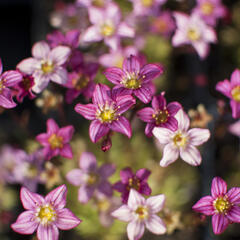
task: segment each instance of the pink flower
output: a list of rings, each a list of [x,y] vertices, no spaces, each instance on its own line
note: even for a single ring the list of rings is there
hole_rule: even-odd
[[[183,107],[177,102],[172,102],[167,105],[166,100],[164,96],[165,92],[163,92],[159,95],[153,97],[152,104],[152,108],[148,107],[142,109],[137,112],[138,117],[143,121],[148,123],[147,124],[145,130],[145,134],[149,137],[153,136],[152,135],[152,130],[156,127],[164,127],[169,129],[175,132],[178,128],[178,123],[174,116],[176,115],[176,113]]]
[[[59,229],[64,230],[68,230],[74,228],[80,224],[81,220],[76,217],[70,210],[64,207],[66,204],[66,199],[67,189],[65,185],[62,185],[50,192],[45,198],[40,195],[36,193],[32,193],[24,187],[21,188],[20,197],[23,206],[26,211],[20,214],[15,223],[12,224],[11,227],[14,231],[23,234],[32,234],[37,230],[37,236],[39,240],[58,240],[59,233]]]
[[[212,26],[216,26],[217,21],[219,18],[223,18],[226,14],[227,13],[227,9],[221,2],[221,0],[197,0],[197,6],[193,9],[193,13],[195,13],[199,15],[206,23]]]
[[[108,134],[110,130],[118,132],[124,134],[130,138],[132,133],[131,130],[131,126],[129,122],[125,117],[121,116],[121,114],[128,110],[132,106],[135,104],[135,100],[132,96],[128,95],[122,96],[118,96],[118,93],[115,91],[111,91],[109,87],[106,85],[101,84],[97,84],[93,93],[93,104],[89,104],[85,105],[79,103],[75,107],[75,111],[83,116],[87,119],[92,121],[89,129],[89,133],[91,141],[95,143],[102,137]]]
[[[12,97],[12,93],[9,87],[13,87],[22,80],[22,75],[17,71],[12,70],[8,71],[4,71],[6,72],[2,73],[3,69],[2,62],[0,58],[0,106],[4,107],[5,108],[12,108],[16,107],[16,103],[13,101]]]
[[[133,94],[141,100],[142,102],[147,103],[151,100],[153,93],[152,83],[151,81],[156,78],[163,73],[163,67],[159,65],[155,64],[147,64],[143,66],[141,65],[141,61],[138,57],[131,55],[130,57],[125,59],[123,63],[122,68],[114,67],[107,68],[104,73],[104,74],[109,81],[116,85],[113,89],[122,95],[129,95]]]
[[[136,174],[133,173],[131,167],[126,167],[128,168],[123,169],[120,171],[120,175],[121,181],[116,182],[113,186],[113,189],[117,191],[122,193],[121,198],[122,196],[122,201],[123,203],[127,203],[129,197],[129,193],[132,188],[133,188],[140,193],[146,195],[150,195],[152,191],[147,182],[148,178],[151,173],[149,170],[142,168],[144,169],[139,169],[136,173]]]
[[[163,207],[165,201],[165,197],[163,194],[150,197],[146,199],[134,189],[131,189],[130,192],[128,202],[126,205],[123,205],[112,213],[112,216],[122,221],[129,222],[127,228],[128,240],[138,240],[142,237],[144,233],[145,227],[151,232],[158,235],[166,233],[166,227],[162,220],[156,215]]]
[[[43,151],[46,159],[49,160],[53,157],[59,155],[60,155],[66,158],[70,158],[70,160],[73,156],[72,150],[70,145],[69,142],[71,139],[73,135],[74,131],[74,127],[71,125],[61,128],[59,128],[55,121],[52,119],[48,119],[47,122],[47,133],[43,133],[38,135],[36,138],[44,147]]]
[[[88,152],[83,152],[79,161],[79,165],[80,169],[74,169],[69,172],[66,176],[67,180],[72,184],[76,186],[80,186],[78,194],[78,200],[82,203],[87,203],[93,195],[95,191],[103,194],[108,197],[112,197],[112,185],[108,182],[107,178],[111,176],[115,171],[115,166],[112,164],[104,164],[98,169],[97,164],[96,157],[92,153]]]
[[[209,43],[215,43],[217,40],[216,34],[214,30],[214,29],[209,26],[208,27],[202,19],[201,19],[199,15],[195,14],[193,14],[189,16],[185,14],[179,12],[175,12],[174,14],[175,20],[176,18],[177,29],[172,39],[172,42],[173,46],[177,46],[185,44],[190,44],[194,47],[201,59],[205,59],[208,54],[209,50]]]
[[[219,177],[215,177],[212,182],[211,191],[211,196],[206,196],[202,198],[192,207],[194,211],[199,212],[203,214],[208,216],[212,215],[212,222],[213,232],[216,234],[220,234],[225,231],[228,225],[234,222],[240,223],[240,188],[236,187],[232,188],[227,192],[227,185],[225,181]]]
[[[232,117],[235,118],[239,118],[240,116],[240,70],[237,69],[232,73],[230,81],[226,79],[227,80],[222,81],[217,83],[216,88],[216,89],[229,98],[230,98],[230,103],[232,110]]]
[[[46,88],[50,80],[59,84],[64,84],[67,80],[67,70],[62,66],[68,59],[71,53],[71,48],[64,46],[59,46],[50,50],[49,46],[46,42],[42,41],[33,45],[32,52],[33,58],[28,58],[20,62],[17,66],[17,68],[24,73],[29,75],[33,75],[35,84],[32,88],[34,92],[39,93],[45,88]]]
[[[125,22],[121,22],[121,13],[119,7],[114,3],[110,3],[103,9],[92,7],[89,8],[89,17],[90,21],[93,25],[87,29],[83,35],[81,40],[84,42],[97,42],[102,40],[110,47],[114,50],[117,50],[120,42],[120,37],[134,37],[135,32],[132,28],[128,26]]]
[[[240,137],[240,120],[230,125],[229,128],[228,128],[231,133],[239,137]]]
[[[111,0],[77,0],[76,3],[80,6],[84,6],[88,8],[92,7],[103,8],[109,3],[113,1]]]
[[[186,162],[194,166],[200,165],[202,159],[199,150],[194,146],[199,146],[208,140],[210,136],[210,132],[208,129],[194,128],[189,130],[190,121],[186,113],[182,109],[176,114],[176,118],[178,122],[178,128],[176,131],[172,131],[166,128],[158,127],[153,128],[153,134],[164,147],[163,152],[163,156],[160,162],[161,167],[165,167],[177,160],[179,156]]]

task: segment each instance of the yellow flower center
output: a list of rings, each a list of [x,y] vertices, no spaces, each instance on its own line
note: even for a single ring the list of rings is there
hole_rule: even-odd
[[[95,173],[90,173],[88,176],[87,180],[87,184],[90,185],[94,185],[96,182],[97,184],[97,182],[99,178],[99,176]]]
[[[62,137],[55,134],[52,134],[48,139],[48,141],[51,147],[51,149],[62,148],[63,146],[63,139]]]
[[[152,117],[156,120],[156,124],[159,125],[163,123],[167,122],[169,115],[168,111],[166,110],[161,111],[161,110],[157,113],[152,115]]]
[[[143,220],[144,219],[148,216],[148,209],[147,208],[143,206],[139,206],[136,210],[135,213],[138,214],[139,219]]]
[[[130,73],[128,73],[127,77],[126,77],[121,81],[121,85],[122,83],[126,88],[133,89],[137,89],[141,87],[141,80],[138,75],[139,74],[133,73],[128,74]],[[143,78],[145,77],[144,75]]]
[[[200,39],[200,35],[199,31],[195,30],[197,29],[191,28],[190,28],[187,33],[187,37],[192,41],[196,41]]]
[[[104,0],[93,0],[92,3],[93,6],[98,7],[104,7]]]
[[[113,25],[113,24],[110,23],[106,23],[102,25],[101,30],[102,35],[106,37],[109,37],[113,35],[115,31],[115,29]]]
[[[1,93],[4,87],[3,80],[1,80],[0,83],[0,93]]]
[[[151,7],[153,4],[154,0],[141,0],[143,6],[146,7]]]
[[[106,200],[102,200],[97,203],[97,208],[98,206],[99,211],[104,212],[106,212],[111,206],[110,202],[109,201],[105,199]]]
[[[90,79],[86,76],[82,74],[81,75],[80,73],[78,77],[73,79],[72,82],[73,85],[76,90],[80,90],[84,88],[88,85]]]
[[[109,107],[106,103],[106,107],[105,105],[104,107],[99,109],[97,113],[97,118],[103,123],[110,123],[114,120],[117,120],[116,116],[116,112],[115,112],[116,110],[112,107],[111,106]]]
[[[173,139],[174,144],[178,147],[183,147],[185,146],[187,142],[187,138],[184,136],[183,135],[183,134],[179,132],[179,133],[176,134]]]
[[[127,188],[129,190],[132,188],[136,189],[138,191],[140,187],[140,183],[139,178],[138,180],[135,176],[134,178],[130,178],[128,181],[128,185]]]
[[[240,86],[237,86],[233,88],[231,92],[231,94],[234,100],[238,102],[240,102]]]
[[[223,197],[220,197],[216,199],[213,204],[214,206],[214,207],[218,213],[226,213],[229,209],[231,206],[231,205],[227,199]]]
[[[39,221],[43,224],[46,224],[55,220],[56,218],[56,214],[52,207],[49,205],[44,205],[46,206],[41,206],[37,214],[37,217],[41,220]]]
[[[206,2],[201,5],[201,10],[203,14],[207,15],[211,15],[212,14],[214,9],[214,5],[213,4],[209,2]]]
[[[45,62],[41,64],[41,68],[44,74],[46,74],[50,73],[54,70],[54,66],[53,63],[49,62]]]

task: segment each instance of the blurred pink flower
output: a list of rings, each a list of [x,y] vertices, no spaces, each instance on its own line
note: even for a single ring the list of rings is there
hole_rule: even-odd
[[[139,193],[134,189],[131,189],[130,192],[128,202],[126,205],[123,205],[112,213],[112,216],[122,221],[129,222],[127,228],[128,240],[138,240],[142,237],[144,233],[145,227],[151,232],[158,235],[166,233],[166,227],[164,223],[161,218],[156,215],[163,207],[165,200],[165,195],[162,194],[150,197],[146,199]]]
[[[58,46],[50,50],[49,46],[46,42],[42,41],[34,44],[32,49],[32,53],[33,57],[21,61],[16,67],[22,72],[29,75],[33,75],[35,84],[32,88],[33,92],[39,93],[45,88],[46,88],[50,80],[55,82],[59,84],[64,84],[67,80],[67,70],[62,66],[68,59],[71,53],[71,48],[64,46]]]
[[[67,180],[72,184],[76,186],[80,186],[78,194],[78,200],[82,203],[87,203],[93,195],[96,190],[101,193],[108,197],[112,197],[112,185],[108,182],[107,178],[111,176],[115,171],[115,166],[112,164],[104,164],[98,169],[97,164],[96,157],[92,153],[88,152],[83,152],[79,161],[79,165],[80,169],[74,169],[69,172],[66,176]]]
[[[70,145],[69,142],[71,139],[73,135],[74,131],[74,127],[71,125],[61,128],[59,128],[55,121],[52,119],[48,119],[47,122],[47,133],[43,133],[38,135],[35,139],[40,142],[44,147],[44,149],[43,149],[46,160],[50,160],[51,158],[55,156],[60,155],[66,158],[70,158],[70,160],[73,156],[72,150]]]
[[[51,191],[45,198],[38,194],[30,192],[29,190],[24,187],[21,188],[20,197],[23,206],[26,211],[20,214],[15,223],[12,224],[11,227],[14,231],[23,234],[32,234],[37,230],[37,236],[39,240],[58,240],[59,234],[59,229],[64,230],[69,230],[78,226],[82,221],[74,215],[69,209],[65,208],[66,203],[66,199],[67,189],[65,185],[62,185],[57,188]]]
[[[211,191],[211,196],[206,196],[202,198],[192,207],[194,211],[199,212],[207,216],[212,215],[212,222],[213,232],[216,234],[220,234],[225,231],[228,225],[235,222],[240,224],[240,188],[236,187],[232,188],[227,192],[227,185],[225,181],[219,177],[215,177],[212,182]]]
[[[240,116],[240,70],[236,69],[232,74],[230,80],[230,81],[226,79],[223,81],[218,82],[216,86],[216,90],[217,90],[229,98],[230,98],[230,103],[232,110],[232,117],[235,118],[239,118]]]
[[[177,46],[185,44],[190,44],[194,47],[201,59],[202,59],[206,58],[209,52],[209,44],[212,43],[216,43],[217,39],[216,34],[213,28],[209,26],[201,19],[199,15],[195,14],[193,14],[189,16],[183,13],[177,12],[175,12],[174,15],[176,22],[177,28],[175,33],[172,39],[172,42],[173,46]]]
[[[229,128],[228,128],[231,133],[239,137],[240,137],[240,120],[238,120],[238,121],[230,125]]]
[[[190,125],[190,121],[186,113],[181,109],[175,116],[178,122],[178,128],[176,131],[172,131],[166,128],[160,127],[155,127],[153,130],[153,134],[164,147],[163,152],[163,156],[160,162],[161,167],[166,167],[170,164],[177,160],[179,156],[186,162],[191,165],[196,166],[201,164],[202,159],[199,150],[195,147],[202,144],[208,140],[210,136],[210,132],[208,129],[194,128],[188,130]]]

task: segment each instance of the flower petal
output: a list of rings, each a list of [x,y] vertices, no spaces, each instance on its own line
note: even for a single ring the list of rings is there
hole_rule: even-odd
[[[53,73],[51,73],[51,81],[52,81],[58,84],[62,85],[66,84],[68,80],[68,76],[67,71],[65,68],[61,67],[56,67]]]
[[[36,140],[42,144],[44,146],[49,146],[49,144],[48,140],[50,136],[49,134],[43,133],[41,134],[40,134],[36,136]]]
[[[232,117],[235,118],[240,118],[240,103],[235,101],[236,100],[232,100],[231,99],[230,104],[232,111]]]
[[[135,96],[139,98],[144,104],[145,102],[145,104],[150,102],[152,97],[152,92],[148,86],[148,84],[143,84],[141,87],[133,91]]]
[[[62,230],[69,230],[78,226],[81,222],[81,220],[74,215],[69,209],[64,208],[57,211],[57,219],[55,223],[58,228]]]
[[[231,75],[231,80],[230,78],[231,83],[233,86],[237,86],[240,85],[240,70],[238,69],[236,69]]]
[[[124,71],[128,73],[139,73],[140,71],[140,62],[138,58],[138,57],[132,55],[131,54],[129,58],[124,59],[123,66],[122,66]]]
[[[138,111],[137,114],[137,115],[142,121],[150,123],[153,122],[155,122],[155,119],[153,118],[154,110],[152,108],[148,107],[144,108]]]
[[[126,95],[124,96],[120,96],[116,97],[116,103],[118,107],[117,111],[116,112],[117,114],[121,114],[125,112],[130,108],[136,103],[136,100],[130,95]]]
[[[17,104],[13,101],[11,92],[8,88],[4,88],[1,93],[0,96],[0,106],[1,106],[8,109],[11,108],[17,107],[16,106]]]
[[[101,9],[94,7],[89,7],[88,13],[89,15],[89,19],[92,24],[100,24],[104,22],[105,16],[104,18],[104,13]]]
[[[163,234],[167,231],[165,230],[167,230],[165,225],[161,218],[156,215],[151,215],[147,220],[145,223],[146,224],[146,228],[151,232],[158,235]]]
[[[190,125],[190,120],[187,114],[186,114],[181,108],[175,116],[176,120],[177,118],[178,124],[178,129],[184,131],[182,132],[186,132],[188,129]]]
[[[150,208],[151,212],[155,214],[156,213],[157,213],[163,208],[165,201],[165,196],[164,194],[160,194],[160,195],[153,196],[148,198],[146,201],[146,205]]]
[[[88,172],[96,171],[97,167],[97,162],[96,158],[94,154],[90,152],[83,152],[79,160],[79,164],[80,168]]]
[[[107,102],[111,101],[110,96],[111,91],[109,87],[107,85],[101,84],[97,84],[94,91],[93,96],[93,103],[99,105],[105,105],[106,102],[109,101]]]
[[[49,134],[53,134],[58,132],[59,128],[57,124],[54,119],[48,119],[47,122],[47,133]]]
[[[123,22],[119,24],[118,27],[117,34],[123,37],[130,37],[130,38],[134,37],[135,33],[134,28],[133,28],[129,26],[124,22]]]
[[[229,223],[229,222],[226,216],[222,214],[214,214],[212,217],[212,222],[213,232],[216,234],[220,234],[225,231],[225,230],[227,227]]]
[[[102,124],[99,120],[95,120],[91,122],[89,129],[89,133],[91,141],[95,143],[101,138],[106,135],[109,131],[110,130],[108,126],[104,124]]]
[[[40,60],[45,59],[47,58],[50,51],[50,48],[48,44],[44,41],[40,41],[36,43],[35,43],[32,48],[32,55],[33,57],[38,59]]]
[[[170,164],[177,160],[179,156],[179,149],[172,143],[170,143],[164,146],[163,155],[162,159],[160,161],[160,166],[165,167],[166,167]]]
[[[136,210],[138,206],[142,206],[145,205],[145,198],[139,193],[134,189],[132,188],[131,187],[128,200],[128,204],[126,205],[128,205],[130,209],[135,211]]]
[[[211,189],[211,193],[214,198],[218,198],[220,196],[224,196],[227,192],[227,185],[225,181],[221,178],[219,177],[215,177],[212,182]]]
[[[149,186],[148,183],[144,182],[143,181],[140,185],[140,186],[138,190],[139,193],[149,196],[150,194],[151,196],[152,190]]]
[[[66,204],[66,200],[67,188],[64,184],[60,186],[53,190],[49,193],[47,195],[45,198],[46,202],[51,203],[55,209],[62,209]]]
[[[33,85],[32,89],[35,93],[39,93],[43,91],[42,90],[46,88],[49,83],[50,79],[51,78],[47,75],[44,75],[38,72],[35,75],[35,72],[33,76],[34,78],[34,87]]]
[[[134,175],[130,167],[127,167],[123,169],[120,171],[120,177],[123,184],[128,184],[129,179],[134,177]]]
[[[140,72],[141,77],[142,76],[144,84],[145,83],[146,83],[153,80],[163,73],[163,67],[159,65],[155,64],[148,64],[144,66],[143,66]]]
[[[171,137],[173,133],[172,131],[166,128],[159,127],[155,127],[152,132],[155,137],[157,138],[160,143],[161,144],[165,145],[171,142]]]
[[[70,145],[70,144],[67,143],[65,144],[64,145],[60,150],[60,153],[59,154],[63,157],[70,159],[74,158],[73,157],[73,154],[72,149]]]
[[[227,195],[230,202],[234,204],[239,205],[240,203],[240,187],[236,187],[232,188],[228,191],[226,195]]]
[[[188,145],[184,148],[180,148],[180,155],[181,159],[188,163],[189,164],[193,166],[197,166],[201,164],[202,158],[198,149],[192,145],[188,144],[190,145]]]
[[[19,71],[9,70],[11,71],[7,71],[2,74],[2,80],[4,81],[4,85],[7,87],[15,86],[15,85],[21,81],[22,81],[22,76]]]
[[[232,206],[230,210],[228,212],[226,216],[227,216],[227,217],[231,222],[240,223],[240,206],[233,205],[235,206]]]
[[[71,49],[69,47],[65,46],[58,46],[54,48],[53,48],[50,53],[49,55],[49,59],[53,61],[54,65],[60,66],[64,64],[68,59],[71,53]]]
[[[202,144],[207,141],[210,137],[210,131],[207,129],[195,128],[188,130],[188,135],[190,139],[189,140],[190,143],[195,146],[198,146]]]
[[[136,175],[137,178],[142,181],[147,181],[148,178],[151,173],[152,172],[147,169],[144,168],[142,169],[137,170]]]
[[[36,59],[32,58],[28,58],[23,60],[17,65],[17,70],[18,68],[21,72],[31,75],[38,67],[39,66],[40,68],[40,62]]]
[[[95,188],[96,187],[91,186],[83,185],[79,188],[78,195],[78,200],[82,203],[84,204],[88,202],[92,196],[94,192]]]
[[[178,127],[178,122],[175,117],[171,116],[169,116],[167,120],[167,122],[163,123],[160,124],[160,126],[168,129],[174,132],[177,131]]]
[[[69,182],[75,186],[79,186],[85,182],[85,174],[81,171],[83,170],[77,169],[73,169],[67,173],[66,178],[68,181]]]
[[[122,205],[121,207],[111,213],[112,216],[122,221],[128,222],[132,220],[133,216],[131,211],[127,205]]]
[[[130,123],[125,117],[121,116],[116,119],[118,120],[113,121],[109,126],[113,132],[114,131],[121,133],[125,135],[129,138],[131,138],[132,132]]]
[[[76,105],[74,109],[75,109],[76,112],[80,114],[85,118],[89,120],[94,120],[96,117],[96,113],[97,109],[96,105],[92,104],[88,104],[84,105],[79,103],[79,104]]]
[[[74,127],[71,125],[64,127],[59,129],[58,134],[60,136],[63,138],[63,143],[66,143],[70,141],[73,135],[74,131]]]
[[[136,221],[135,222],[134,220],[130,222],[127,227],[127,233],[129,240],[138,240],[143,236],[144,232],[145,229],[144,224],[143,222],[138,220]]]
[[[205,57],[208,55],[209,51],[209,46],[207,42],[206,44],[206,42],[202,40],[203,41],[197,41],[192,43],[193,46],[197,52],[201,59],[207,58]]]
[[[125,74],[122,69],[121,69],[117,67],[109,67],[111,68],[107,68],[103,73],[108,80],[114,84],[120,84],[120,83],[124,77],[125,75]]]
[[[97,42],[102,40],[103,38],[100,32],[99,27],[95,26],[92,26],[90,27],[85,31],[81,37],[82,41],[85,42]]]
[[[231,97],[231,85],[229,81],[230,80],[223,80],[225,81],[221,81],[216,84],[216,90],[220,92],[226,96],[229,97]]]
[[[15,223],[12,224],[11,227],[14,231],[19,233],[22,234],[30,234],[34,233],[34,232],[38,226],[39,222],[34,220],[36,216],[35,215],[34,211],[24,211],[24,212],[20,214]]]
[[[40,195],[39,194],[30,192],[27,188],[23,187],[22,187],[20,191],[20,197],[23,207],[28,210],[35,210],[35,209],[37,205],[40,206],[44,203],[44,198]]]
[[[113,164],[103,164],[98,170],[99,175],[100,175],[105,178],[107,178],[114,174],[114,173],[116,170],[116,166]]]
[[[37,230],[37,236],[39,240],[58,240],[59,232],[57,226],[54,224],[48,225],[44,225],[40,224]]]
[[[112,185],[106,180],[102,180],[104,181],[101,181],[97,187],[97,190],[101,193],[108,197],[111,197],[113,193]]]
[[[174,116],[182,107],[181,104],[180,104],[177,102],[172,102],[167,105],[167,109],[170,115]]]
[[[215,212],[215,208],[214,210],[213,204],[214,198],[211,196],[207,196],[203,197],[193,205],[192,209],[197,212],[199,212],[205,215],[210,216],[208,215],[213,215]]]
[[[145,128],[145,135],[148,137],[152,137],[153,133],[152,135],[153,128],[154,130],[155,124],[153,123],[147,123],[146,127]]]

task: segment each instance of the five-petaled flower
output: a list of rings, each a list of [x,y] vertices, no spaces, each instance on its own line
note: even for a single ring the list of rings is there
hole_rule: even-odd
[[[186,113],[181,109],[180,109],[176,115],[176,118],[178,122],[178,128],[176,131],[172,131],[166,128],[160,127],[155,127],[153,130],[153,134],[164,147],[163,152],[163,156],[160,162],[161,167],[165,167],[177,160],[179,156],[186,162],[194,166],[200,165],[202,159],[199,150],[194,146],[199,146],[208,140],[210,136],[210,132],[208,129],[194,128],[189,130],[190,121]]]
[[[72,150],[70,145],[69,142],[71,139],[73,135],[74,131],[74,127],[71,125],[61,128],[59,128],[55,121],[52,119],[48,119],[47,122],[47,133],[43,133],[38,135],[36,138],[44,147],[44,149],[43,149],[46,160],[50,160],[51,158],[55,156],[60,155],[66,158],[70,158],[70,160],[73,156]]]
[[[59,229],[64,230],[68,230],[76,227],[80,224],[81,220],[74,215],[69,209],[65,208],[66,203],[66,199],[67,189],[65,185],[61,185],[47,194],[45,198],[40,195],[36,193],[31,192],[23,186],[21,189],[20,194],[20,198],[23,206],[26,211],[20,214],[15,223],[12,224],[11,227],[14,231],[23,234],[33,234],[37,229],[37,234],[38,240],[58,240],[59,233]]]
[[[163,207],[165,200],[165,195],[162,194],[150,197],[146,199],[139,193],[134,189],[131,189],[130,192],[128,202],[126,205],[123,205],[112,213],[112,216],[122,221],[129,222],[127,228],[127,232],[129,240],[138,240],[142,237],[144,233],[145,227],[151,232],[158,235],[166,233],[166,227],[162,220],[156,215]]]
[[[203,214],[208,216],[212,215],[212,222],[213,232],[216,234],[221,234],[226,229],[228,225],[234,222],[240,223],[240,188],[236,187],[232,188],[227,192],[227,185],[225,181],[219,177],[215,177],[212,182],[211,191],[211,196],[207,196],[203,197],[192,207],[194,211],[199,212]]]
[[[148,123],[147,124],[145,130],[145,134],[149,137],[153,136],[152,135],[152,131],[154,127],[164,127],[169,129],[173,131],[176,131],[178,127],[178,123],[174,116],[175,116],[178,111],[183,107],[180,106],[182,105],[177,102],[172,102],[167,105],[166,100],[164,96],[165,92],[163,92],[159,95],[153,97],[152,104],[152,108],[148,107],[142,109],[137,112],[138,117],[143,121]]]
[[[22,75],[17,71],[12,70],[8,71],[4,71],[6,72],[2,73],[3,69],[2,62],[0,58],[0,106],[4,107],[5,108],[12,108],[16,107],[16,103],[13,101],[12,97],[12,93],[9,87],[13,87],[22,80]]]
[[[129,197],[129,193],[132,188],[139,192],[140,193],[146,195],[150,195],[151,193],[151,189],[148,184],[147,182],[148,178],[151,173],[149,170],[143,168],[136,171],[136,174],[133,173],[131,168],[130,167],[126,167],[120,171],[120,176],[121,180],[117,182],[113,185],[113,189],[117,191],[122,193],[121,197],[123,203],[127,203]]]
[[[202,20],[198,14],[193,14],[189,16],[183,13],[178,12],[174,12],[174,16],[176,20],[177,29],[172,39],[172,42],[173,46],[177,46],[185,44],[190,44],[194,47],[201,59],[203,59],[207,57],[209,50],[209,43],[215,43],[217,40],[216,34],[214,30],[214,29],[209,26]]]
[[[117,91],[122,95],[129,95],[133,94],[141,100],[142,102],[147,103],[152,99],[153,93],[151,85],[151,81],[156,78],[163,73],[163,67],[159,65],[155,64],[147,64],[141,67],[141,60],[137,57],[132,55],[125,59],[123,63],[122,68],[114,67],[107,68],[104,73],[104,74],[109,81],[116,85],[113,89]]]
[[[80,169],[74,169],[69,172],[66,177],[68,181],[72,184],[76,186],[80,186],[79,190],[78,199],[81,203],[87,203],[93,195],[95,191],[103,194],[108,197],[112,197],[112,185],[108,182],[107,178],[111,176],[115,171],[115,166],[112,164],[104,164],[98,169],[97,164],[96,157],[92,153],[88,152],[83,152],[79,161],[79,165]]]
[[[33,57],[21,61],[17,66],[20,71],[26,74],[33,75],[34,79],[34,85],[32,89],[34,92],[39,93],[45,88],[46,88],[50,80],[59,84],[64,84],[67,80],[67,71],[63,65],[68,59],[71,53],[71,49],[66,46],[58,46],[50,50],[48,43],[41,41],[34,44],[32,48],[32,53]]]
[[[216,86],[216,90],[220,91],[223,94],[229,98],[230,98],[230,103],[232,111],[232,117],[235,118],[239,118],[240,116],[240,70],[237,69],[232,73],[230,81],[226,79],[224,81],[218,82]]]
[[[97,84],[93,93],[93,99],[92,97],[93,104],[89,104],[85,105],[79,103],[75,107],[75,111],[80,114],[84,116],[87,120],[93,120],[90,126],[89,131],[90,139],[95,143],[102,137],[108,134],[110,130],[118,132],[124,134],[130,138],[131,136],[131,126],[129,122],[125,117],[121,116],[121,114],[128,110],[131,106],[135,104],[135,100],[132,96],[128,95],[122,96],[118,96],[118,91],[111,91],[109,87],[105,85],[101,84]]]

